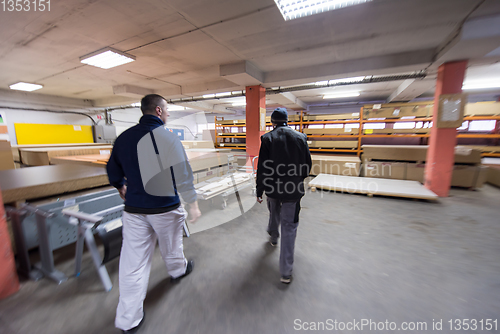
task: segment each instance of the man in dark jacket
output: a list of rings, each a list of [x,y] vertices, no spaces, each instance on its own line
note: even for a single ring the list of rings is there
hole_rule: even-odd
[[[125,203],[123,218],[123,240],[119,268],[119,286],[120,294],[115,322],[115,326],[122,329],[123,333],[135,333],[144,320],[143,303],[146,295],[152,259],[157,239],[161,254],[173,283],[177,282],[193,270],[193,261],[187,261],[183,252],[183,225],[187,215],[180,203],[179,193],[188,204],[192,223],[200,216],[193,181],[192,171],[181,143],[177,136],[164,128],[168,115],[166,99],[158,95],[152,94],[144,97],[141,101],[142,116],[138,124],[122,133],[115,142],[107,167],[110,184],[117,188]]]
[[[271,132],[264,134],[261,138],[261,145],[259,154],[257,174],[257,201],[261,204],[264,191],[267,197],[267,204],[270,214],[269,222],[267,230],[270,236],[270,242],[272,246],[276,246],[280,235],[278,229],[281,224],[281,239],[280,264],[281,282],[287,284],[291,283],[294,255],[294,250],[296,235],[299,219],[300,201],[304,194],[304,180],[309,174],[312,164],[306,135],[296,131],[287,126],[288,116],[285,108],[276,108],[272,114],[271,118],[274,128]]]

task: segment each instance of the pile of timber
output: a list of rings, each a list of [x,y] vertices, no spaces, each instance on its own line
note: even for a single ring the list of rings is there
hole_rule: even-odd
[[[362,175],[366,177],[381,178],[418,181],[424,183],[424,178],[425,164],[427,157],[428,146],[394,145],[362,145],[363,153],[362,158],[363,164],[362,171]],[[473,188],[471,189],[482,187],[486,180],[488,173],[487,168],[481,165],[481,151],[462,146],[455,147],[455,162],[453,170],[451,185],[456,187]]]

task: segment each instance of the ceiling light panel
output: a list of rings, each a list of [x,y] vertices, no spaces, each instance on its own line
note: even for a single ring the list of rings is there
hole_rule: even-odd
[[[107,69],[128,63],[132,62],[136,59],[135,56],[130,55],[120,51],[110,48],[105,48],[107,49],[100,50],[85,56],[81,57],[80,60],[82,63],[105,69]]]
[[[360,96],[360,92],[356,91],[348,91],[344,92],[341,92],[329,94],[325,94],[323,97],[323,99],[345,98],[350,97],[355,97]]]
[[[9,86],[9,88],[14,90],[29,91],[34,91],[43,88],[43,86],[38,84],[27,83],[23,82],[19,82],[15,84]]]
[[[465,81],[463,84],[462,89],[465,90],[474,90],[489,89],[493,89],[500,88],[500,78],[499,78],[495,80],[491,80],[471,81]]]
[[[372,1],[373,0],[352,0],[348,1],[342,0],[275,0],[275,2],[286,22],[287,21],[302,17],[342,8]]]

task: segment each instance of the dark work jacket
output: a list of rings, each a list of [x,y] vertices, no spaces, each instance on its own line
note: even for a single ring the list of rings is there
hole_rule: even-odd
[[[152,195],[145,190],[141,176],[138,148],[138,143],[145,135],[149,135],[154,130],[164,125],[163,121],[154,115],[145,115],[141,117],[138,125],[132,127],[123,132],[116,140],[109,160],[107,164],[107,173],[111,185],[117,188],[121,188],[125,184],[127,184],[127,188],[125,204],[125,211],[130,213],[153,214],[161,213],[170,211],[176,208],[180,205],[180,199],[177,191],[181,194],[184,200],[189,203],[196,201],[196,193],[194,188],[192,171],[186,156],[185,163],[179,164],[172,168],[172,177],[175,173],[175,179],[174,183],[176,188],[174,196],[156,196]],[[177,136],[172,135],[172,142],[170,146],[176,146],[180,154],[185,156],[185,152]]]
[[[308,176],[312,165],[310,152],[307,143],[307,136],[290,128],[286,125],[282,124],[277,126],[274,130],[261,136],[261,145],[259,153],[256,185],[257,191],[257,197],[262,197],[264,191],[268,197],[283,200],[299,200],[304,194],[304,179]]]

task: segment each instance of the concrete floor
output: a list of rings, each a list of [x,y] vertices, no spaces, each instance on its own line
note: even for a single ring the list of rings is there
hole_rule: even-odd
[[[309,193],[304,197],[296,246],[294,281],[288,286],[279,283],[278,261],[279,249],[268,246],[265,229],[268,216],[265,204],[256,204],[243,215],[227,223],[194,234],[184,242],[186,256],[195,260],[195,271],[178,285],[171,285],[159,253],[155,255],[145,307],[147,317],[141,333],[159,334],[164,333],[292,333],[298,330],[312,329],[316,322],[324,322],[326,333],[335,320],[349,326],[348,322],[394,322],[396,327],[418,322],[426,322],[427,330],[405,331],[434,333],[433,322],[443,321],[442,333],[462,332],[449,329],[449,319],[473,319],[496,320],[498,326],[500,311],[500,189],[487,185],[478,191],[452,190],[451,196],[436,203],[390,198],[322,192]],[[36,282],[24,281],[18,293],[0,302],[0,334],[119,333],[113,326],[118,294],[118,260],[107,265],[114,287],[108,294],[103,290],[86,252],[82,275],[58,286],[47,279]],[[56,252],[57,268],[71,276],[73,268],[71,247],[68,254]],[[366,326],[352,331],[332,330],[337,333],[368,333],[371,329]],[[220,220],[226,215],[221,209]],[[378,330],[386,334],[390,330]]]

